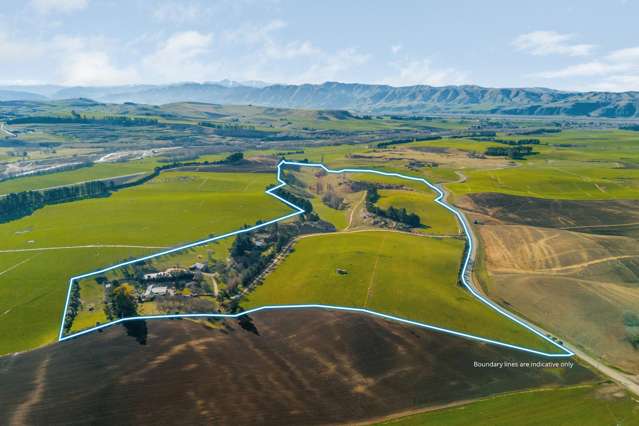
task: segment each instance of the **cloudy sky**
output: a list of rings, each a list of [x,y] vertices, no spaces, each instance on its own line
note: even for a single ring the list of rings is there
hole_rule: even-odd
[[[0,9],[0,85],[23,84],[107,85],[193,81],[258,80],[276,83],[317,83],[332,81],[413,85],[477,84],[490,87],[539,86],[568,90],[639,90],[639,0],[519,1],[400,0],[392,1],[326,0],[3,0]]]

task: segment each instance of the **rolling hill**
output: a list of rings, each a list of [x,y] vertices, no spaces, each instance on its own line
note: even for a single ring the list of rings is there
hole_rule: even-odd
[[[166,85],[142,85],[99,87],[69,87],[61,88],[49,96],[54,99],[89,98],[99,101],[120,103],[129,102],[156,104],[185,101],[192,101],[223,104],[248,104],[272,107],[318,109],[343,109],[367,113],[470,113],[549,116],[624,118],[639,118],[639,92],[567,92],[543,88],[488,88],[471,85],[434,87],[425,85],[398,87],[383,85],[328,82],[321,84],[283,85],[279,84],[267,85],[250,83],[244,84],[226,81],[207,83],[185,83]],[[17,99],[25,99],[30,92],[25,92]]]

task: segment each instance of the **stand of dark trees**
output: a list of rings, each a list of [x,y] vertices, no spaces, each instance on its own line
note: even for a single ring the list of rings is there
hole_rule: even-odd
[[[639,125],[627,125],[625,126],[620,126],[619,128],[622,130],[635,131],[639,131]]]
[[[538,139],[526,139],[512,140],[494,139],[494,143],[495,142],[502,144],[514,146],[531,145],[536,145],[540,144],[540,140]]]
[[[485,150],[484,154],[488,156],[506,156],[512,159],[522,159],[526,156],[536,154],[531,146],[515,146],[513,147],[489,147]]]
[[[119,116],[89,117],[76,114],[69,116],[33,116],[17,118],[7,121],[7,124],[56,124],[60,123],[71,124],[93,124],[125,126],[141,126],[158,125],[158,120],[156,119]]]
[[[408,212],[405,208],[396,208],[392,206],[385,210],[375,205],[380,197],[376,188],[373,186],[367,189],[366,200],[366,208],[368,212],[386,218],[390,219],[396,222],[402,223],[414,228],[421,226],[421,219],[417,214]]]
[[[226,289],[221,291],[221,299],[227,299],[233,295],[238,294],[240,289],[237,285],[248,286],[261,274],[279,252],[300,232],[299,222],[283,225],[276,223],[254,232],[259,234],[263,237],[263,245],[257,245],[253,240],[254,233],[246,233],[238,234],[229,251],[231,262],[219,271],[223,277],[224,281],[230,284]]]
[[[81,303],[80,298],[80,292],[78,283],[74,280],[71,290],[66,313],[65,311],[64,330],[65,333],[70,331],[72,324],[74,320],[77,315]]]
[[[199,122],[198,124],[201,126],[215,129],[214,131],[216,135],[222,136],[233,137],[252,138],[273,137],[277,132],[259,130],[252,126],[232,124],[221,124],[210,122]]]
[[[540,129],[536,129],[518,132],[519,135],[539,135],[549,133],[559,133],[563,130],[559,128],[542,128]]]
[[[313,212],[313,208],[312,204],[308,199],[296,196],[290,192],[283,189],[278,189],[277,191],[278,195],[292,203],[298,206],[304,210],[304,215],[308,216]]]
[[[417,139],[413,137],[409,138],[405,138],[392,140],[384,142],[377,143],[377,148],[385,148],[394,145],[411,143],[416,141]],[[418,141],[427,141],[438,140],[442,138],[439,136],[429,136],[427,137],[420,137]]]
[[[41,191],[28,191],[16,193],[12,193],[0,198],[0,223],[6,222],[30,215],[36,210],[48,205],[62,203],[89,198],[105,197],[110,195],[110,191],[113,186],[105,181],[93,181],[80,184],[49,189]]]
[[[47,205],[57,204],[91,198],[107,197],[113,192],[118,190],[141,185],[159,176],[162,171],[188,166],[199,165],[207,165],[212,163],[206,162],[175,162],[157,167],[149,174],[128,182],[117,184],[113,181],[106,180],[100,181],[91,181],[79,184],[63,186],[50,189],[12,193],[0,198],[0,223],[4,223],[30,215],[35,211]],[[234,164],[243,160],[243,155],[240,151],[229,155],[226,159],[216,162],[212,164]]]

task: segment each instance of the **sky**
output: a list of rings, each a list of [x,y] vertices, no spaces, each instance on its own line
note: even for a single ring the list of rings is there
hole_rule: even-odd
[[[564,90],[639,91],[639,0],[524,1],[348,0],[37,0],[3,0],[0,9],[0,85],[58,84],[67,85],[112,85],[218,81],[223,79],[277,83],[319,83],[330,81],[389,84],[394,86],[472,84],[490,87],[546,87]]]

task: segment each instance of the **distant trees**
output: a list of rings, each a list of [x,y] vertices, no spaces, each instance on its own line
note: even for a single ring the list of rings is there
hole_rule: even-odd
[[[36,210],[41,208],[46,205],[55,204],[89,198],[101,197],[105,197],[109,195],[113,185],[104,181],[93,181],[80,184],[66,186],[39,191],[27,191],[16,193],[12,193],[0,198],[0,223],[6,222],[32,214]]]
[[[313,207],[311,202],[305,198],[299,197],[284,189],[278,189],[277,191],[280,196],[290,202],[300,207],[304,210],[306,216],[310,215],[313,211]]]
[[[66,332],[70,331],[72,325],[75,318],[76,317],[81,305],[79,285],[75,280],[73,282],[70,293],[69,302],[65,314],[64,327],[64,331]]]
[[[200,126],[206,127],[214,129],[215,134],[222,136],[248,138],[258,138],[274,136],[277,132],[260,130],[256,129],[255,126],[251,126],[235,124],[207,122],[198,122]]]
[[[632,312],[625,312],[623,316],[623,320],[626,332],[626,338],[631,345],[636,349],[639,349],[639,315]]]
[[[236,152],[229,155],[223,160],[222,159],[221,163],[230,164],[238,163],[244,159],[244,156],[242,152]]]
[[[538,139],[530,138],[528,139],[510,140],[498,139],[494,139],[494,142],[500,143],[502,144],[515,146],[528,145],[536,145],[540,144],[540,140]]]
[[[416,141],[416,138],[408,138],[396,139],[384,142],[377,143],[377,148],[385,148],[394,145],[411,143]],[[439,136],[429,136],[427,137],[420,137],[418,141],[427,141],[438,140],[442,138]]]
[[[512,147],[489,147],[485,150],[484,154],[488,156],[504,156],[508,157],[512,159],[522,159],[526,156],[536,154],[531,146],[516,146]]]
[[[92,124],[126,126],[141,126],[158,125],[158,119],[118,116],[90,117],[74,113],[70,116],[33,116],[17,118],[7,121],[7,124],[55,124],[59,123],[72,124]]]
[[[345,207],[344,198],[335,193],[333,190],[329,189],[322,197],[321,199],[324,204],[334,209],[340,210]]]

